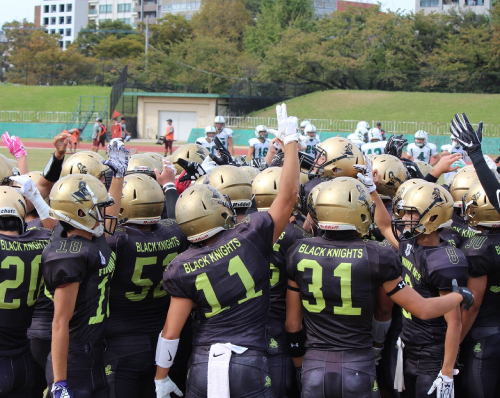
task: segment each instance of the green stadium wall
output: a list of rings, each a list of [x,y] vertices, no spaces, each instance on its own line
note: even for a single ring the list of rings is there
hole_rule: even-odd
[[[10,135],[15,135],[21,138],[30,138],[51,139],[53,138],[67,127],[67,123],[16,123],[2,122],[0,125],[0,131],[2,132],[8,131]],[[84,139],[89,139],[92,129],[92,125],[88,125],[85,129],[82,135]]]

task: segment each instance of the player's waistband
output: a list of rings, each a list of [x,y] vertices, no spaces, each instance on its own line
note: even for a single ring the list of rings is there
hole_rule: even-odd
[[[101,340],[93,342],[87,342],[69,341],[69,352],[74,353],[84,353],[90,355],[95,352],[104,352],[106,348],[106,344],[105,340]]]
[[[374,360],[374,354],[373,350],[370,346],[369,348],[350,349],[344,350],[336,350],[338,351],[324,349],[326,350],[314,348],[308,348],[305,356],[305,360],[315,360],[329,362],[356,362]]]
[[[267,356],[267,350],[262,350],[249,348],[243,353],[237,355],[242,357],[245,356],[260,356],[262,355]],[[207,345],[208,346],[194,346],[193,349],[197,354],[208,354],[210,350],[211,346]]]

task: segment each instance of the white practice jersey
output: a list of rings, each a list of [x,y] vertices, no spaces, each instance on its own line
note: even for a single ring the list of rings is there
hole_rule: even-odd
[[[437,148],[435,144],[430,143],[426,143],[422,148],[418,146],[414,143],[410,143],[407,148],[407,154],[415,160],[419,160],[431,164],[431,156],[437,156]]]
[[[462,156],[462,161],[463,159],[466,163],[470,163],[470,159],[468,156],[466,152],[461,146],[457,148],[450,144],[446,144],[441,146],[441,152],[447,151],[450,154],[460,153]]]
[[[318,135],[317,135],[313,138],[308,137],[310,136],[301,136],[300,138],[301,142],[301,146],[304,151],[305,152],[313,157],[315,156],[316,152],[316,146],[321,143],[321,142]]]
[[[261,141],[257,138],[251,138],[249,141],[249,146],[254,148],[254,159],[262,158],[266,158],[265,157],[269,149],[270,141],[272,141],[268,138],[266,138],[264,142]]]
[[[221,132],[217,134],[217,136],[221,141],[225,148],[228,149],[228,138],[233,137],[233,130],[228,128],[223,128]]]
[[[371,142],[363,144],[360,149],[361,149],[362,153],[366,156],[374,154],[375,155],[380,155],[385,153],[385,149],[387,142],[388,141],[379,141],[375,142]]]
[[[361,146],[365,143],[364,141],[360,139],[359,134],[355,133],[353,133],[347,136],[348,141],[349,140],[354,144],[360,149],[361,149]]]
[[[196,140],[196,144],[202,145],[203,147],[207,149],[209,153],[216,154],[217,154],[215,144],[213,138],[210,143],[205,137],[201,137]]]

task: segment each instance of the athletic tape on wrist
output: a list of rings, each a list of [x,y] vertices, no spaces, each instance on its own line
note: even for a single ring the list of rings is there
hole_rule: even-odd
[[[61,160],[56,158],[54,153],[51,158],[47,164],[43,172],[43,177],[48,181],[52,182],[56,182],[59,178],[61,173],[62,167],[62,165],[64,161],[64,156]]]
[[[380,321],[376,320],[373,316],[372,321],[372,328],[373,338],[374,342],[381,344],[383,344],[387,335],[389,329],[392,321],[392,319],[391,319],[387,321]]]
[[[157,365],[163,368],[169,368],[172,366],[177,350],[179,343],[179,339],[173,340],[168,340],[163,338],[160,333],[158,340],[155,359]]]
[[[38,193],[31,201],[37,212],[41,221],[49,218],[49,212],[50,208],[49,207],[40,194]]]
[[[172,182],[170,182],[165,184],[164,183],[163,188],[162,186],[164,192],[165,192],[170,189],[176,189],[175,186],[176,185]]]

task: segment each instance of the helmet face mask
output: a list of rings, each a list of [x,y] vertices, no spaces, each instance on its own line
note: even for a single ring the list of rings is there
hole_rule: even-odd
[[[206,140],[209,142],[211,142],[216,135],[217,131],[214,126],[207,126],[204,131]]]
[[[426,132],[422,130],[420,130],[415,133],[414,144],[421,148],[425,146],[427,142],[428,136]]]
[[[403,218],[394,218],[392,221],[392,228],[394,235],[399,242],[413,239],[423,234],[429,234],[439,229],[450,225],[453,208],[453,199],[449,193],[442,187],[433,183],[422,183],[411,187],[403,193],[402,197],[395,206],[400,215],[404,212]],[[400,234],[397,232],[402,229],[404,231]]]
[[[225,118],[222,116],[216,116],[214,119],[214,123],[217,133],[219,133],[224,129],[225,125]]]
[[[463,205],[462,207],[464,220],[466,221],[469,226],[474,227],[479,225],[489,228],[500,228],[500,216],[489,200],[480,182],[476,180],[471,186],[467,193],[463,197]]]

